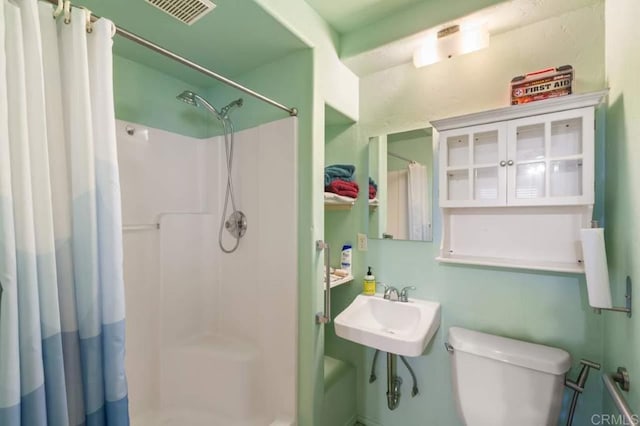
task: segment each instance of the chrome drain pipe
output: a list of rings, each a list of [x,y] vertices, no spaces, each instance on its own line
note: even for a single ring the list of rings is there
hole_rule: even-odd
[[[401,394],[400,389],[402,382],[402,378],[397,375],[397,354],[387,353],[387,392],[388,408],[392,410],[396,409],[399,404]],[[420,393],[417,384],[417,379],[413,370],[404,356],[400,356],[400,358],[408,370],[412,378],[413,384],[411,396],[414,397]],[[373,383],[377,379],[375,371],[377,360],[380,350],[376,350],[374,354],[369,379],[369,383]]]
[[[387,353],[387,395],[388,407],[390,410],[394,410],[398,407],[401,395],[400,388],[402,383],[402,379],[397,375],[397,354]]]

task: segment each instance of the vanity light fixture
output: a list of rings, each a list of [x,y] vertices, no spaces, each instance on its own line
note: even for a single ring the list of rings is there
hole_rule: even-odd
[[[447,27],[441,30],[436,34],[427,39],[424,45],[416,50],[413,57],[414,64],[416,68],[430,65],[439,61],[483,49],[489,46],[490,36],[486,23],[478,25],[455,25]]]

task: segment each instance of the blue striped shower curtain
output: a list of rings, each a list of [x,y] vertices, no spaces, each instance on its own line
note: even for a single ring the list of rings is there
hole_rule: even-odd
[[[52,6],[33,0],[0,0],[0,426],[129,425],[127,387],[124,369],[124,301],[120,196],[116,146],[112,78],[112,23],[100,19],[88,32],[85,12],[74,8],[66,25],[61,17],[52,20]]]

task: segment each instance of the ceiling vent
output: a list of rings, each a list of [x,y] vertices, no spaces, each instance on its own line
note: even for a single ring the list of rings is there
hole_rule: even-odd
[[[163,11],[178,20],[190,26],[217,6],[209,0],[144,0],[148,3]]]

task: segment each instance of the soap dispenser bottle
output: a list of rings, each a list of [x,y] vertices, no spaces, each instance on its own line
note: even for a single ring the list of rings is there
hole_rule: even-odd
[[[375,277],[372,272],[372,269],[369,265],[368,270],[366,276],[364,277],[363,288],[363,294],[366,295],[374,295],[376,290],[376,286]]]

